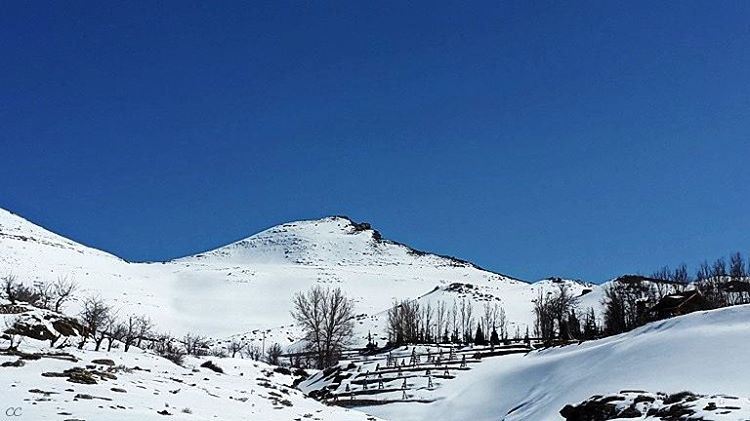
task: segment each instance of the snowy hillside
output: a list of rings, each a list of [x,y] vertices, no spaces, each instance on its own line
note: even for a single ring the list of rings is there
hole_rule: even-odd
[[[493,420],[551,420],[562,419],[559,412],[566,404],[576,404],[597,395],[617,394],[621,391],[634,391],[674,393],[688,391],[713,398],[714,406],[743,408],[742,415],[750,405],[750,368],[746,363],[746,348],[750,340],[750,305],[746,305],[692,314],[646,325],[631,332],[583,344],[532,352],[526,355],[514,355],[488,359],[438,390],[437,402],[425,405],[399,404],[365,407],[364,410],[387,419],[414,420],[440,419],[441,414],[451,414],[451,419]],[[722,419],[742,419],[739,413]],[[719,419],[709,414],[708,419]]]
[[[73,279],[81,285],[85,293],[97,293],[110,302],[123,314],[144,314],[156,320],[160,327],[178,335],[191,331],[217,337],[239,334],[259,338],[264,331],[283,346],[293,343],[297,336],[289,313],[291,296],[316,284],[338,286],[356,300],[356,313],[361,314],[358,332],[361,338],[370,330],[377,335],[383,332],[383,312],[397,299],[452,300],[470,297],[477,313],[485,300],[493,299],[505,306],[509,322],[523,328],[531,322],[531,300],[536,297],[540,288],[555,288],[552,281],[531,284],[503,275],[486,271],[461,260],[418,251],[386,239],[366,224],[358,224],[344,217],[329,217],[318,220],[287,223],[218,249],[167,262],[155,263],[132,263],[66,239],[4,210],[0,210],[0,274],[12,273],[22,282],[50,282],[59,277]],[[590,288],[574,282],[566,281],[578,292]]]
[[[60,314],[26,305],[12,305],[0,299],[0,326],[11,326],[0,338],[0,387],[3,391],[0,401],[4,408],[17,408],[25,419],[42,420],[147,420],[154,419],[207,420],[375,420],[363,413],[335,407],[327,407],[305,396],[293,387],[294,378],[291,372],[248,359],[214,357],[210,359],[186,358],[181,366],[152,352],[134,348],[124,353],[122,344],[117,344],[109,351],[94,351],[92,342],[79,350],[81,326]],[[56,347],[51,347],[48,338],[60,335]],[[214,362],[213,368],[206,367],[207,360]]]

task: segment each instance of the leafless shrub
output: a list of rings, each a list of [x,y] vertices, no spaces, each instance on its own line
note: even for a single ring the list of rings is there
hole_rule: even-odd
[[[282,348],[277,342],[268,348],[266,358],[266,363],[273,365],[279,365],[280,358],[283,352]]]

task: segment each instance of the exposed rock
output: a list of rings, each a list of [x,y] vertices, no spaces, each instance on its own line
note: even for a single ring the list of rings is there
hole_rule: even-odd
[[[29,393],[42,394],[46,396],[52,395],[55,394],[60,394],[57,392],[49,391],[45,391],[38,389],[31,389],[30,388]]]
[[[46,372],[42,373],[42,377],[67,377],[67,381],[82,384],[97,384],[97,380],[95,376],[99,377],[100,380],[117,380],[116,376],[110,373],[93,370],[89,370],[79,367],[75,367],[70,369],[65,370],[61,373],[57,372]]]
[[[585,401],[576,405],[566,405],[559,413],[568,421],[603,421],[628,418],[645,418],[664,421],[680,421],[689,419],[695,421],[708,419],[696,414],[698,410],[709,411],[721,410],[726,411],[740,410],[740,407],[718,407],[713,400],[716,396],[709,397],[688,392],[681,392],[673,394],[655,393],[649,393],[641,391],[622,391],[621,393],[606,396],[596,395]],[[731,412],[721,412],[727,414]]]
[[[201,363],[201,367],[210,369],[211,370],[218,373],[224,373],[223,369],[216,365],[216,364],[209,360],[202,364]]]
[[[24,320],[19,320],[5,332],[14,335],[18,335],[27,337],[38,340],[45,341],[52,340],[58,336],[53,333],[42,323],[34,324],[36,323],[29,323]]]
[[[48,341],[55,340],[62,336],[79,336],[84,330],[81,324],[75,319],[51,311],[29,306],[26,311],[18,316],[13,325],[8,328],[5,332],[12,335],[19,335],[42,341]]]
[[[70,382],[84,384],[96,384],[97,382],[93,376],[91,372],[84,370],[77,370],[69,373],[68,380]]]
[[[0,364],[0,367],[22,367],[26,364],[25,363],[22,358],[21,360],[20,357],[18,360],[14,361],[7,361]]]
[[[104,397],[94,396],[87,394],[78,394],[73,398],[76,399],[90,400],[97,399],[107,401],[112,401],[112,399],[110,398]]]
[[[79,336],[84,330],[83,326],[74,319],[64,318],[52,321],[52,325],[57,332],[64,336]]]

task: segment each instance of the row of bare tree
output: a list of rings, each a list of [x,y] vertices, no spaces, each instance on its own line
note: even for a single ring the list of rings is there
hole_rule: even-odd
[[[116,342],[123,343],[125,353],[134,345],[140,348],[144,340],[149,341],[156,337],[155,327],[152,321],[147,317],[138,315],[129,315],[119,318],[116,311],[99,296],[90,296],[83,299],[79,318],[84,328],[84,333],[78,345],[82,349],[89,340],[93,340],[95,349],[99,351],[103,343],[107,342],[107,351],[111,350]]]
[[[388,311],[387,328],[388,336],[390,344],[441,343],[460,343],[487,342],[495,338],[495,342],[508,340],[508,321],[504,308],[497,303],[485,302],[483,306],[483,312],[475,317],[472,303],[464,297],[461,301],[454,300],[450,306],[444,301],[439,301],[433,306],[432,301],[422,305],[417,300],[405,300],[395,303]]]
[[[577,314],[578,298],[571,293],[565,284],[559,284],[557,289],[552,291],[540,290],[537,298],[533,300],[533,310],[535,318],[534,327],[534,332],[544,343],[549,344],[556,340],[582,339],[584,330],[588,336],[590,329],[595,329],[595,317],[589,317],[590,313],[586,311],[586,319],[582,328]]]
[[[80,300],[81,306],[77,319],[83,329],[77,345],[82,348],[91,342],[95,350],[99,351],[104,348],[108,351],[120,346],[127,353],[133,346],[154,351],[158,354],[181,365],[185,355],[203,356],[212,355],[222,356],[227,355],[266,361],[273,364],[278,364],[282,351],[280,344],[274,344],[263,350],[260,346],[237,340],[231,341],[225,350],[218,347],[212,347],[209,339],[201,335],[188,334],[181,338],[176,338],[166,333],[158,332],[153,322],[146,316],[130,314],[121,317],[116,310],[99,296],[94,295],[81,298],[77,297],[78,285],[73,280],[61,277],[52,283],[37,282],[30,287],[18,281],[15,276],[9,275],[2,278],[0,296],[15,304],[23,302],[36,307],[61,313],[70,301]],[[58,337],[51,340],[51,346],[55,346]]]
[[[78,288],[76,283],[72,280],[62,277],[51,283],[38,282],[30,286],[21,283],[12,275],[6,275],[2,280],[2,297],[8,300],[13,304],[20,302],[25,302],[37,307],[50,310],[57,312],[61,312],[66,304],[74,299],[74,295]]]

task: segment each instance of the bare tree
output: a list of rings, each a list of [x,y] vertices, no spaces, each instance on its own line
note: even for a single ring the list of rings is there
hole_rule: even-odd
[[[404,300],[399,303],[395,302],[393,306],[388,311],[388,328],[389,341],[394,344],[411,343],[420,343],[420,304],[415,300]]]
[[[432,326],[433,310],[430,302],[427,302],[422,311],[422,321],[421,338],[423,342],[430,343],[432,340]]]
[[[53,300],[55,299],[53,285],[49,283],[43,282],[34,282],[34,288],[36,296],[36,301],[35,305],[41,308],[46,309],[51,309]]]
[[[700,265],[696,272],[696,280],[699,282],[709,280],[712,276],[711,267],[708,262],[704,260]]]
[[[227,349],[230,354],[232,358],[235,358],[238,353],[240,354],[240,357],[242,357],[242,350],[246,347],[245,343],[240,340],[235,338],[231,340],[229,344],[227,345]]]
[[[199,356],[205,356],[209,354],[210,348],[210,340],[204,336],[188,333],[183,337],[182,342],[188,355]]]
[[[537,298],[533,300],[534,306],[535,323],[534,327],[536,335],[541,338],[543,342],[547,343],[552,341],[554,338],[554,319],[551,300],[551,292],[546,292],[540,289]]]
[[[730,260],[729,275],[733,280],[743,280],[746,276],[744,260],[740,252],[736,252],[730,256]]]
[[[152,326],[151,320],[143,316],[130,315],[122,321],[114,324],[110,333],[112,339],[121,341],[124,346],[124,351],[128,352],[131,346],[136,345],[139,347],[142,340],[150,333]]]
[[[726,276],[727,276],[727,272],[726,263],[724,259],[722,258],[718,258],[713,264],[712,269],[713,277],[718,278],[722,278]]]
[[[482,329],[485,334],[489,334],[497,317],[496,313],[498,309],[496,303],[494,306],[488,301],[483,304],[483,311],[481,319]]]
[[[273,345],[268,348],[266,358],[266,363],[273,365],[279,365],[280,358],[283,353],[282,347],[278,343],[274,343]]]
[[[65,277],[60,277],[52,284],[53,298],[53,305],[51,309],[57,312],[61,312],[65,304],[73,299],[75,294],[78,289],[78,286],[76,282]]]
[[[498,329],[499,331],[500,338],[504,343],[508,338],[509,334],[508,329],[508,322],[505,310],[502,306],[498,306],[497,310],[495,312],[496,317],[493,322],[493,329]]]
[[[260,359],[262,355],[261,347],[257,345],[253,344],[248,344],[246,347],[248,357],[253,360],[256,361],[260,360]]]
[[[336,364],[343,349],[352,341],[354,324],[353,301],[344,295],[340,288],[326,289],[316,285],[306,292],[300,292],[294,295],[292,315],[301,326],[304,333],[304,337],[308,345],[316,354],[318,368],[323,368]]]
[[[104,302],[99,296],[89,296],[83,302],[80,317],[85,329],[85,332],[79,345],[79,348],[83,348],[89,336],[95,341],[95,351],[99,350],[103,341],[107,334],[107,324],[110,319],[111,307]]]
[[[13,275],[6,275],[2,280],[2,287],[5,298],[9,300],[13,304],[17,304],[18,301],[25,302],[32,305],[37,306],[39,301],[39,296],[35,288],[29,287],[17,281],[16,277]]]
[[[461,321],[461,325],[463,338],[463,342],[467,343],[472,342],[473,338],[472,332],[473,322],[473,314],[472,316],[473,308],[471,302],[464,297],[461,301],[459,309]]]
[[[555,293],[540,291],[538,298],[534,300],[535,328],[537,334],[547,343],[551,342],[556,336],[564,340],[570,338],[569,322],[570,317],[577,305],[578,299],[570,294],[566,285],[560,284],[558,289]]]
[[[459,342],[458,321],[458,308],[456,302],[454,298],[452,309],[451,307],[451,338],[450,338],[452,342]]]
[[[688,272],[687,267],[683,262],[675,269],[673,274],[672,279],[675,284],[675,286],[682,290],[691,282]]]
[[[16,300],[17,301],[15,292],[18,284],[14,275],[8,274],[2,278],[2,289],[4,298],[5,298],[11,302],[11,304],[16,304]]]
[[[654,272],[651,276],[654,279],[664,281],[671,281],[672,279],[672,272],[668,266],[663,266],[663,267]]]
[[[445,326],[447,322],[447,307],[445,302],[441,300],[438,303],[436,309],[436,342],[441,342],[446,339],[444,335]]]
[[[141,348],[142,341],[148,339],[149,336],[153,335],[155,327],[151,319],[145,316],[139,316],[136,321],[136,341],[135,345],[139,348]]]
[[[107,352],[111,351],[113,345],[116,341],[125,342],[126,338],[129,334],[128,329],[127,322],[120,322],[113,313],[108,319],[106,324]]]

